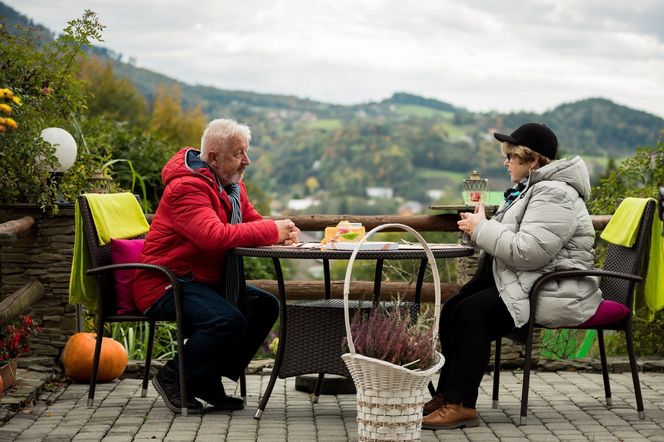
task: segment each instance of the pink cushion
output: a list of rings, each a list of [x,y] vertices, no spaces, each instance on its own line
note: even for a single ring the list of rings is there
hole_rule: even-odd
[[[116,314],[123,314],[136,313],[137,308],[135,304],[131,288],[134,270],[119,270],[115,272]],[[111,258],[112,264],[137,263],[145,241],[144,239],[125,240],[111,239],[110,246]]]
[[[623,304],[614,301],[606,300],[602,300],[595,314],[589,319],[576,327],[581,328],[587,328],[610,324],[622,320],[630,314],[630,309]]]

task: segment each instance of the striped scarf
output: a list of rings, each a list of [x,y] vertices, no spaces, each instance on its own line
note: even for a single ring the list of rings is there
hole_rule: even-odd
[[[239,289],[241,281],[241,258],[233,254],[227,254],[226,259],[225,279],[226,291],[226,299],[236,307],[239,301]],[[240,187],[237,183],[233,183],[224,188],[228,195],[232,205],[231,224],[238,224],[242,222],[242,215],[240,205]]]
[[[503,207],[507,208],[518,198],[527,185],[528,181],[524,180],[509,188],[504,192],[504,200]]]

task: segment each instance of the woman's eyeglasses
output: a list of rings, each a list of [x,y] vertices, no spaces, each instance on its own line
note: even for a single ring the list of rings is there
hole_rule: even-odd
[[[505,155],[506,161],[507,163],[511,163],[512,161],[517,159],[518,157],[517,155],[511,154],[509,153]]]

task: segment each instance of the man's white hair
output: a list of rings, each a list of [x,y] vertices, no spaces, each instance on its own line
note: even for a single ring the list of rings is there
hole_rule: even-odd
[[[225,149],[228,145],[228,140],[239,136],[246,140],[248,144],[251,140],[251,133],[250,128],[246,125],[238,123],[231,119],[216,119],[209,122],[201,138],[201,159],[206,160],[209,151],[219,152],[222,148]]]

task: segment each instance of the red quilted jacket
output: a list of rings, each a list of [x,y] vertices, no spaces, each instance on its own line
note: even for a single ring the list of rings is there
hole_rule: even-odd
[[[198,152],[190,148],[183,148],[172,157],[162,170],[162,179],[165,189],[150,227],[139,262],[166,266],[177,275],[193,274],[194,280],[215,286],[220,285],[223,277],[225,254],[234,247],[268,245],[276,243],[279,233],[273,220],[264,220],[249,201],[244,184],[240,181],[241,195],[242,224],[230,224],[231,204],[226,192],[221,191],[211,171],[202,165],[197,156]],[[169,281],[154,271],[136,270],[133,282],[133,293],[136,304],[140,311],[144,311],[164,294]]]

